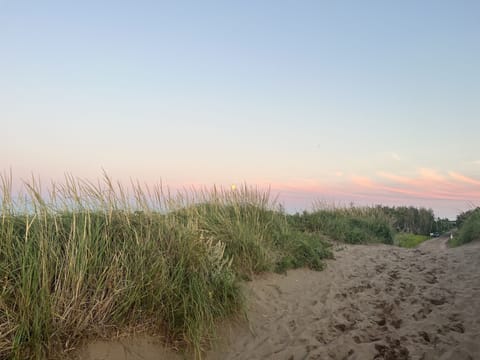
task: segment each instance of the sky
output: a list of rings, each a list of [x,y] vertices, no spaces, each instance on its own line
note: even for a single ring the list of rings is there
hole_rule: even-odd
[[[180,187],[242,184],[270,188],[289,211],[308,209],[314,202],[424,206],[433,209],[438,217],[451,217],[480,203],[480,1],[170,1],[48,1],[0,0],[0,123],[3,135],[0,144],[0,171],[11,171],[17,183],[33,174],[45,181],[62,179],[65,173],[88,179],[101,178],[103,170],[118,181],[137,179],[148,184],[162,182],[175,189]]]

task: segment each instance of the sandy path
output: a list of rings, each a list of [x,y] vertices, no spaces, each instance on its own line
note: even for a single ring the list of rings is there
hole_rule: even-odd
[[[249,310],[250,328],[244,323],[220,329],[225,341],[207,354],[206,358],[211,360],[236,359],[422,359],[480,359],[480,242],[452,249],[446,247],[444,237],[425,242],[417,249],[403,249],[384,245],[352,246],[340,245],[335,254],[336,260],[328,262],[326,270],[317,272],[301,269],[288,272],[288,276],[268,274],[246,285],[250,304]],[[124,359],[164,358],[158,352],[156,358],[150,349],[148,353],[138,354],[138,357],[125,355]],[[81,358],[85,360],[114,358],[103,356],[97,351]]]
[[[326,270],[320,273],[304,270],[289,271],[288,276],[269,275],[250,284],[251,304],[249,316],[251,321],[252,333],[238,327],[232,330],[233,336],[227,351],[217,350],[207,358],[214,359],[480,359],[480,242],[453,249],[446,249],[444,238],[427,241],[417,249],[410,250],[384,246],[343,246],[343,250],[336,252],[336,261],[330,261]]]

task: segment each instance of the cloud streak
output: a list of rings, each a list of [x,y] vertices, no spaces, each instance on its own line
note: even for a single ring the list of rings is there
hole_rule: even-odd
[[[393,159],[397,161],[400,161],[401,159],[401,157],[396,153],[395,152],[391,153],[392,160]]]
[[[480,181],[455,172],[449,172],[449,175],[453,178],[459,181],[469,184],[477,185],[480,186]]]
[[[293,180],[287,183],[278,182],[272,185],[272,190],[276,191],[289,197],[308,198],[312,200],[319,198],[339,199],[347,202],[360,200],[372,204],[385,203],[403,205],[407,204],[412,205],[420,203],[433,208],[435,203],[451,209],[451,214],[458,213],[458,204],[468,204],[480,202],[480,180],[454,171],[450,171],[446,173],[441,173],[433,169],[419,168],[414,175],[408,176],[382,171],[377,172],[374,176],[347,175],[343,174],[342,181],[321,182],[316,180],[310,179]]]
[[[372,179],[364,180],[363,183],[369,189],[373,189],[375,193],[382,193],[386,195],[400,195],[407,196],[411,198],[455,200],[463,200],[470,201],[476,199],[480,199],[480,180],[475,179],[459,173],[450,171],[445,175],[433,169],[419,168],[416,176],[407,177],[383,172],[377,173],[377,179]],[[354,184],[360,185],[356,179],[352,179]]]

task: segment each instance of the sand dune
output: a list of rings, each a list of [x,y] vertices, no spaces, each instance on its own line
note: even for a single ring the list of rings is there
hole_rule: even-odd
[[[272,274],[265,275],[245,285],[249,298],[249,325],[245,323],[224,326],[219,330],[224,339],[206,355],[206,359],[216,360],[225,359],[422,359],[480,359],[480,242],[452,249],[445,247],[446,239],[440,238],[425,242],[418,249],[404,249],[382,245],[353,246],[340,244],[335,251],[336,260],[329,261],[326,270],[317,272],[304,269],[289,271],[287,276]],[[100,342],[88,345],[81,353],[81,360],[118,359],[182,359],[183,356],[166,351],[159,345],[152,345],[143,339],[124,343]],[[116,347],[116,356],[111,355]]]

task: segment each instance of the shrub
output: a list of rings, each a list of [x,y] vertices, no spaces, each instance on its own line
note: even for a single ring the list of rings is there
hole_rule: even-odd
[[[417,246],[421,243],[429,239],[431,237],[424,235],[419,235],[408,233],[399,233],[395,236],[394,240],[394,244],[401,247],[409,248],[413,248]]]
[[[480,238],[480,208],[478,208],[471,212],[467,218],[463,221],[462,225],[459,230],[458,235],[457,244],[461,245],[472,241]]]

